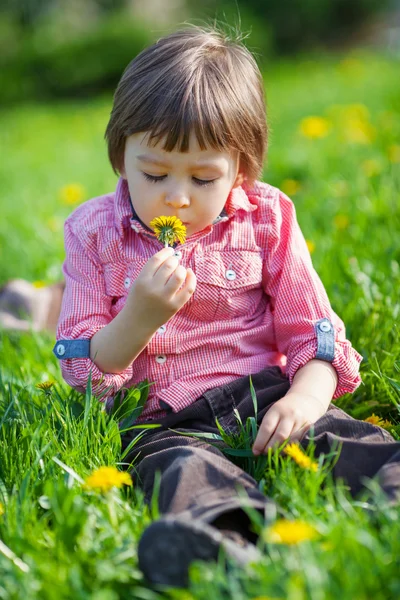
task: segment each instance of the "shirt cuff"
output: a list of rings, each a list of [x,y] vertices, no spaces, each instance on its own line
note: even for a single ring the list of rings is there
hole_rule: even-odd
[[[133,376],[133,369],[132,365],[128,366],[125,370],[117,374],[103,373],[90,358],[90,339],[63,339],[61,338],[56,341],[53,351],[55,355],[60,361],[61,369],[63,377],[70,386],[81,392],[85,392],[90,374],[91,378],[92,393],[102,401],[106,401],[106,396],[113,395],[125,385]]]
[[[348,340],[335,340],[334,327],[329,319],[322,319],[315,324],[316,339],[315,337],[307,343],[303,345],[300,351],[293,355],[293,359],[288,360],[286,372],[291,386],[297,370],[313,359],[325,360],[331,363],[337,372],[338,382],[332,400],[336,399],[345,394],[354,392],[362,382],[359,372],[359,366],[363,358],[352,346]]]

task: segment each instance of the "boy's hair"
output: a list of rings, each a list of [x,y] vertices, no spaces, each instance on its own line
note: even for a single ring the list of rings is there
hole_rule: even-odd
[[[255,59],[239,39],[233,41],[230,36],[212,27],[200,27],[192,25],[159,39],[156,43],[145,49],[127,66],[116,89],[113,107],[105,135],[108,145],[108,156],[117,176],[124,164],[125,139],[132,134],[149,131],[149,144],[155,144],[165,137],[164,150],[171,151],[176,148],[181,152],[188,152],[190,132],[194,132],[201,149],[236,150],[240,152],[240,164],[250,185],[261,176],[267,143],[266,109],[263,80]]]

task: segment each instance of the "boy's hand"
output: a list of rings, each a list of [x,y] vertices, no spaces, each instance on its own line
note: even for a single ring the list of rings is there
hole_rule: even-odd
[[[129,294],[128,301],[138,316],[149,327],[154,330],[166,322],[189,300],[196,288],[196,277],[191,268],[187,269],[179,264],[179,259],[173,254],[174,250],[169,247],[161,250],[151,257],[145,265],[132,286]]]
[[[293,392],[288,392],[283,398],[273,404],[264,417],[261,423],[256,439],[252,448],[254,455],[267,454],[268,449],[273,447],[275,444],[279,445],[288,438],[292,441],[296,440],[300,441],[304,436],[311,424],[315,423],[326,411],[322,403],[315,397]]]

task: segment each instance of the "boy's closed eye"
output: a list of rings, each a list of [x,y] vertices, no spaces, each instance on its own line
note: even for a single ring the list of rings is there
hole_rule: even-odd
[[[167,175],[163,175],[159,176],[151,175],[145,172],[142,172],[142,173],[146,180],[151,181],[149,182],[156,183],[162,181],[167,177]],[[197,185],[205,187],[205,186],[213,184],[219,178],[217,178],[210,180],[205,180],[194,177],[192,177],[194,183]]]

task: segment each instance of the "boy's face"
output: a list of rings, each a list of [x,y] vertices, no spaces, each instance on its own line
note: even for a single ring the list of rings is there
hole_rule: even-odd
[[[175,151],[167,152],[161,149],[163,141],[155,146],[148,146],[148,132],[130,135],[126,140],[124,160],[125,167],[120,174],[127,180],[133,207],[140,218],[149,228],[151,219],[162,215],[178,217],[186,226],[188,236],[200,231],[210,224],[220,214],[233,187],[239,186],[244,180],[243,174],[239,171],[239,153],[222,152],[213,149],[201,150],[194,134],[190,138],[189,151],[185,153]]]

